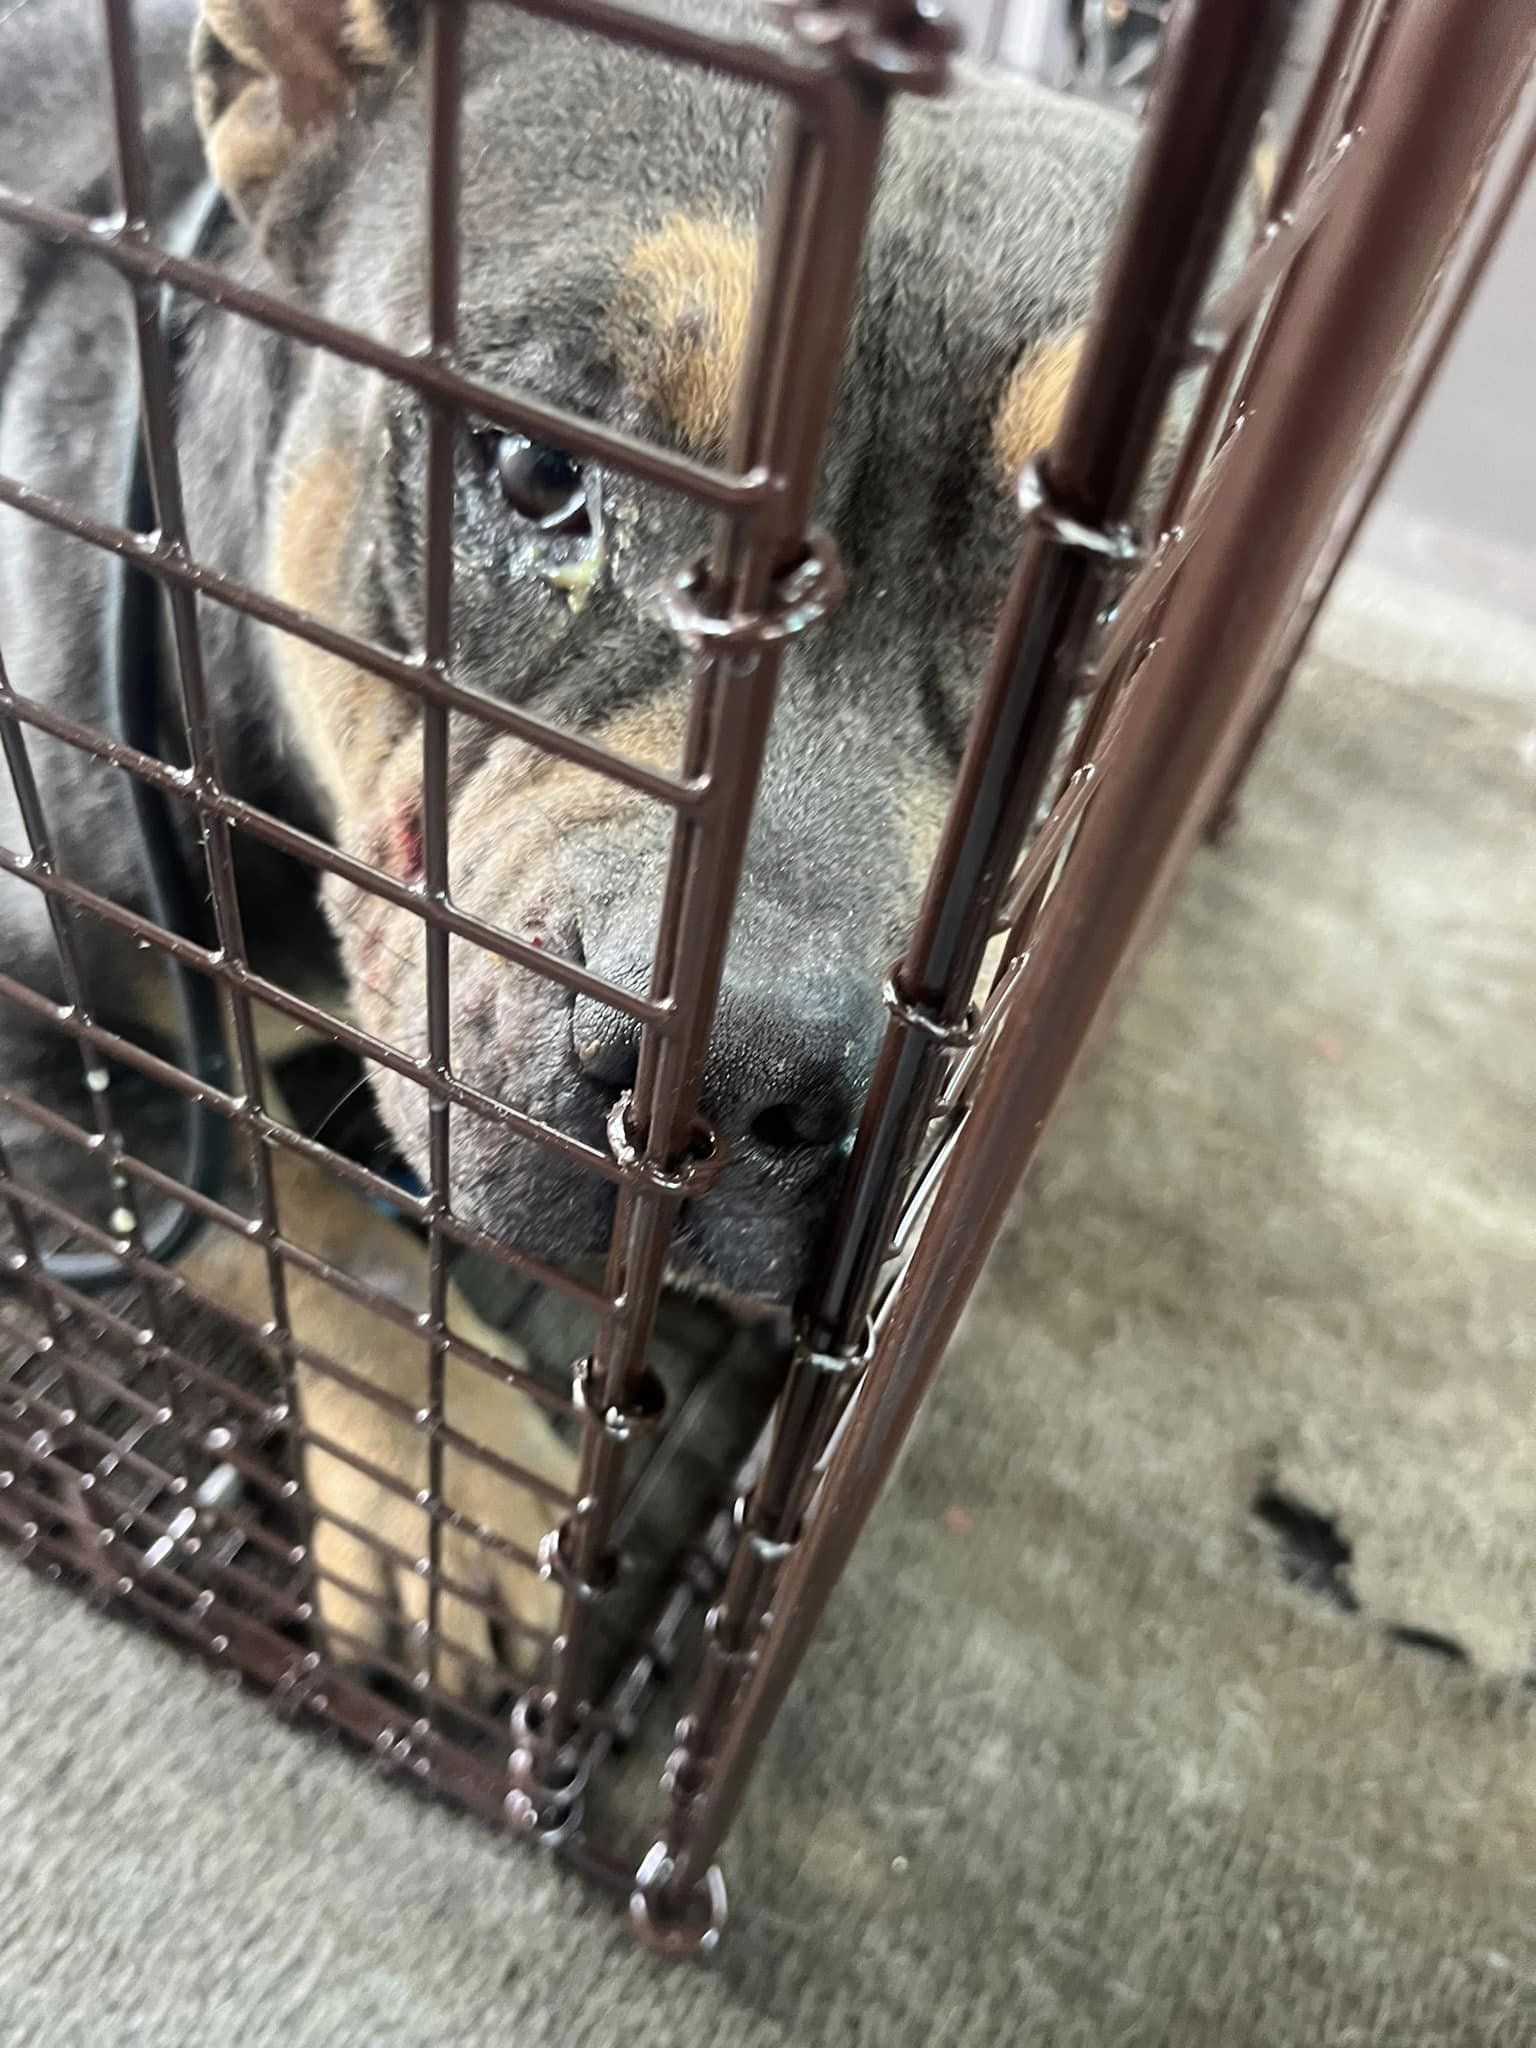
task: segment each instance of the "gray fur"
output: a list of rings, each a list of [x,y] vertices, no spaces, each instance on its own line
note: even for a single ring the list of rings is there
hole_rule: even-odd
[[[911,804],[936,806],[949,779],[1015,540],[1015,519],[989,440],[1005,376],[1026,348],[1083,317],[1123,182],[1128,140],[1116,121],[1009,81],[967,75],[950,100],[897,107],[818,515],[838,535],[851,580],[844,608],[791,653],[759,805],[704,1102],[736,1147],[713,1223],[684,1215],[684,1261],[730,1285],[784,1295],[794,1286],[837,1168],[836,1146],[764,1149],[751,1130],[764,1101],[806,1100],[831,1135],[851,1116],[879,1032],[879,982],[915,907]],[[470,369],[653,434],[660,429],[613,373],[609,313],[633,241],[677,212],[750,222],[766,175],[773,109],[765,97],[499,9],[476,10],[464,115],[463,353]],[[363,463],[362,509],[346,537],[349,625],[403,648],[418,643],[422,409],[384,382],[199,307],[186,309],[180,437],[193,550],[258,585],[270,582],[271,519],[280,484],[309,450],[341,440]],[[457,541],[455,659],[462,680],[579,727],[676,684],[681,661],[652,601],[662,576],[696,551],[708,528],[695,509],[613,476],[604,502],[625,538],[579,617],[539,575],[535,551],[505,533],[466,450]],[[266,199],[254,232],[232,225],[217,260],[408,346],[423,334],[422,93],[412,71],[306,153]],[[132,403],[126,296],[104,268],[0,231],[0,468],[115,517]],[[455,874],[456,891],[515,930],[541,926],[615,978],[641,984],[667,838],[662,814],[567,834],[510,897],[504,876]],[[82,55],[97,11],[83,0],[34,0],[0,24],[0,176],[75,205],[103,206],[106,132],[85,118],[98,84]],[[580,1070],[572,1046],[614,1028],[535,978],[456,952],[455,1064],[469,1079],[598,1143],[611,1088]],[[4,656],[17,686],[100,725],[102,568],[89,549],[0,514]],[[334,807],[284,708],[269,637],[211,604],[202,616],[226,780],[282,815],[335,829]],[[465,1117],[456,1122],[457,1197],[471,1214],[555,1255],[588,1251],[603,1232],[609,1198],[597,1183]],[[34,743],[35,763],[73,875],[141,904],[134,840],[117,777]],[[154,149],[166,212],[197,176],[185,55],[192,10],[160,0],[138,8]],[[47,983],[48,935],[33,890],[0,883],[0,942],[13,972]],[[247,887],[255,922],[286,923],[305,886],[266,865]],[[403,1145],[421,1160],[424,1117],[409,1085],[385,1080],[379,1098]],[[39,1065],[39,1034],[0,1013],[0,1067],[13,1074]],[[478,734],[455,732],[455,802],[491,772]],[[409,1050],[424,1044],[420,1004],[392,1002],[392,1036]],[[330,897],[357,993],[357,905]],[[0,792],[0,832],[15,845],[17,828]]]

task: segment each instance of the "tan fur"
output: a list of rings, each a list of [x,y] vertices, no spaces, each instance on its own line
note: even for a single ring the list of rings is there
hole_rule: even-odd
[[[283,118],[296,129],[339,108],[345,96],[346,82],[342,53],[347,11],[345,0],[204,0],[202,12],[207,25],[254,81],[264,79],[272,81]]]
[[[252,212],[272,182],[287,167],[306,132],[343,114],[362,77],[396,68],[403,59],[374,0],[205,0],[193,47],[197,113],[212,171],[223,190]]]
[[[517,742],[499,743],[480,773],[464,788],[453,812],[452,833],[455,866],[474,870],[487,879],[488,901],[464,905],[496,915],[501,873],[536,866],[552,841],[579,828],[602,825],[616,841],[628,825],[645,831],[654,819],[655,804],[616,781]],[[683,685],[663,695],[627,706],[587,736],[608,749],[665,770],[679,768],[689,708],[689,689]]]
[[[280,173],[293,154],[291,137],[271,103],[238,104],[208,127],[206,137],[206,152],[211,172],[219,186],[226,192],[254,194],[266,188]]]
[[[756,242],[750,231],[716,220],[675,216],[633,246],[613,315],[614,346],[620,369],[638,395],[655,407],[684,443],[700,453],[718,453],[724,449],[748,334],[756,269]]]
[[[413,701],[393,685],[291,635],[283,640],[280,673],[303,751],[321,777],[335,804],[344,843],[352,844],[360,818],[375,806],[383,767],[418,717]],[[272,570],[275,592],[289,603],[334,621],[342,601],[340,553],[352,516],[357,486],[355,470],[342,453],[323,448],[302,460],[285,488],[276,524]]]
[[[358,63],[377,70],[387,70],[400,63],[405,54],[397,45],[390,30],[386,15],[375,0],[346,0],[346,42],[348,50]]]
[[[1032,347],[1019,361],[1007,381],[993,420],[993,445],[998,462],[1010,481],[1032,456],[1051,443],[1056,434],[1083,345],[1083,329],[1076,329]]]
[[[598,743],[626,757],[667,771],[680,769],[692,689],[681,684],[677,689],[625,706],[593,735]]]
[[[315,1613],[331,1654],[345,1663],[389,1652],[413,1667],[418,1654],[407,1632],[427,1617],[427,1581],[387,1550],[413,1561],[429,1556],[428,1516],[413,1499],[429,1480],[428,1436],[380,1407],[371,1397],[300,1361],[297,1377],[303,1425],[389,1477],[393,1487],[313,1444],[304,1449],[304,1481],[314,1517]],[[284,1236],[419,1313],[427,1307],[427,1261],[423,1246],[341,1183],[284,1152],[275,1161],[279,1219]],[[419,1409],[428,1401],[428,1351],[424,1339],[358,1306],[324,1281],[288,1266],[288,1309],[297,1338],[392,1398]],[[574,1485],[574,1460],[535,1401],[450,1355],[444,1366],[444,1419],[466,1437],[566,1490]],[[551,1503],[450,1447],[442,1457],[442,1500],[469,1520],[531,1553],[558,1515]],[[440,1571],[536,1629],[554,1626],[558,1595],[529,1569],[495,1553],[469,1533],[445,1528],[440,1539]],[[456,1699],[482,1700],[497,1689],[490,1615],[469,1601],[446,1594],[440,1598],[435,1682]],[[257,1322],[271,1315],[265,1264],[258,1247],[221,1229],[203,1233],[182,1265],[188,1279]],[[454,1333],[513,1365],[526,1363],[451,1290],[447,1322]],[[377,1541],[368,1542],[339,1525],[355,1522]]]
[[[681,682],[671,690],[625,706],[587,735],[594,743],[624,757],[667,772],[680,772],[691,699],[691,686]],[[596,822],[638,804],[651,808],[649,801],[616,781],[549,755],[535,755],[530,782],[546,815],[554,809],[563,825]]]
[[[430,1483],[428,1439],[359,1391],[300,1363],[299,1392],[305,1428],[346,1448],[348,1458],[309,1446],[304,1457],[304,1482],[314,1510],[317,1623],[334,1656],[350,1663],[412,1647],[407,1631],[427,1621],[427,1582],[387,1551],[415,1560],[428,1554],[428,1518],[413,1498]],[[341,842],[374,858],[380,820],[419,791],[420,759],[407,741],[419,718],[414,702],[394,686],[290,636],[282,642],[281,676],[302,749],[332,797]],[[426,1308],[427,1266],[421,1245],[337,1181],[285,1155],[279,1160],[279,1199],[285,1235],[418,1311]],[[275,526],[271,581],[284,600],[329,619],[344,615],[342,556],[357,488],[355,468],[337,449],[321,448],[300,461],[285,485]],[[290,1311],[300,1339],[415,1410],[428,1400],[428,1353],[423,1340],[352,1303],[335,1289],[295,1268],[288,1275]],[[564,1486],[574,1483],[574,1462],[533,1400],[450,1356],[444,1370],[445,1419],[466,1437]],[[442,1454],[443,1501],[482,1527],[532,1553],[553,1519],[547,1502],[452,1448]],[[534,1628],[553,1626],[556,1596],[528,1569],[498,1556],[471,1535],[445,1528],[438,1547],[442,1572]],[[474,1603],[446,1593],[440,1597],[435,1681],[452,1696],[476,1700],[495,1690],[491,1617]],[[220,1231],[198,1241],[191,1277],[258,1321],[269,1313],[264,1264],[256,1248]],[[506,785],[484,817],[455,818],[455,845],[506,841]],[[449,1325],[491,1355],[519,1362],[454,1292]],[[420,927],[406,912],[393,912],[410,930],[400,958],[417,961]],[[592,791],[612,801],[614,787],[584,776]],[[357,1469],[350,1457],[379,1469],[394,1486]],[[356,1523],[378,1539],[374,1545],[342,1525]]]

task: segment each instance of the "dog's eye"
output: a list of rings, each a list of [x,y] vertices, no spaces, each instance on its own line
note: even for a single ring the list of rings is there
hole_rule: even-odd
[[[494,455],[497,478],[505,501],[518,516],[546,532],[570,532],[586,523],[586,491],[579,465],[561,451],[514,433],[499,438]]]

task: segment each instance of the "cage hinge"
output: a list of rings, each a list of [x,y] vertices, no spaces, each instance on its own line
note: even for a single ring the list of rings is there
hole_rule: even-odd
[[[667,1899],[667,1891],[676,1872],[675,1859],[665,1843],[657,1842],[638,1867],[630,1900],[631,1927],[639,1938],[656,1952],[675,1959],[707,1959],[718,1949],[728,1913],[728,1901],[724,1879],[718,1865],[712,1863],[679,1908]]]
[[[775,577],[762,604],[753,611],[720,613],[710,610],[711,557],[699,556],[664,587],[663,600],[667,621],[686,645],[716,653],[752,651],[797,636],[825,618],[842,599],[846,584],[839,554],[831,535],[821,529],[811,529],[800,557]]]
[[[1017,487],[1017,503],[1027,522],[1043,529],[1052,541],[1065,550],[1088,554],[1124,567],[1138,567],[1145,558],[1146,546],[1130,526],[1120,521],[1097,525],[1076,518],[1061,501],[1047,475],[1039,453],[1024,463]]]
[[[887,89],[933,97],[948,86],[952,59],[964,42],[958,23],[931,0],[916,0],[902,21],[885,21],[875,7],[858,8],[779,1],[772,9],[803,44],[834,57],[847,69],[865,76]]]
[[[905,1027],[928,1037],[943,1047],[954,1050],[963,1049],[973,1042],[980,1027],[980,1014],[973,1003],[959,1020],[948,1019],[934,1006],[918,1002],[906,994],[900,983],[900,961],[889,972],[882,991],[884,1003],[895,1019]]]
[[[503,1803],[508,1826],[516,1833],[535,1837],[546,1846],[558,1848],[573,1838],[581,1828],[591,1761],[589,1753],[579,1752],[570,1744],[550,1755],[548,1748],[550,1695],[535,1690],[524,1694],[513,1709],[511,1724],[514,1745],[507,1764],[512,1786]]]
[[[664,1416],[667,1404],[665,1388],[656,1373],[647,1369],[630,1387],[628,1399],[622,1403],[605,1403],[596,1385],[597,1363],[593,1357],[585,1356],[577,1360],[572,1370],[572,1393],[574,1405],[579,1412],[593,1415],[608,1436],[617,1442],[630,1442],[651,1434],[656,1430]]]
[[[759,1561],[765,1565],[778,1566],[791,1555],[798,1544],[800,1531],[798,1521],[790,1534],[777,1536],[753,1519],[753,1496],[741,1493],[736,1499],[733,1510],[733,1525],[739,1537],[748,1544]]]
[[[615,1553],[607,1552],[586,1569],[578,1567],[572,1555],[579,1519],[571,1517],[546,1534],[540,1543],[538,1554],[539,1575],[542,1579],[552,1580],[581,1604],[590,1605],[600,1600],[610,1591],[618,1576],[619,1560]]]
[[[734,1642],[730,1639],[733,1619],[719,1602],[706,1612],[702,1628],[702,1637],[705,1654],[711,1659],[742,1675],[757,1662],[757,1651],[754,1643],[742,1641]],[[753,1636],[760,1632],[754,1627]]]
[[[644,1159],[644,1138],[635,1132],[632,1122],[633,1094],[628,1089],[618,1097],[608,1115],[606,1130],[610,1152],[617,1165],[653,1194],[694,1198],[706,1192],[726,1164],[727,1148],[716,1129],[702,1118],[695,1118],[689,1146],[676,1158],[660,1165]]]

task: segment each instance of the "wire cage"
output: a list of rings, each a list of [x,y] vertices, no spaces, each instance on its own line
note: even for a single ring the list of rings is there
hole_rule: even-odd
[[[820,462],[891,102],[945,89],[955,37],[926,0],[788,5],[775,44],[664,19],[613,0],[490,0],[777,94],[783,108],[726,459],[707,463],[469,376],[459,360],[460,77],[467,0],[432,0],[426,42],[430,336],[407,353],[211,265],[156,222],[129,0],[102,0],[116,186],[93,215],[0,189],[0,222],[109,266],[132,296],[143,434],[138,510],[115,522],[0,475],[0,504],[112,557],[133,591],[159,593],[172,647],[181,736],[90,728],[0,672],[0,731],[25,843],[0,848],[4,874],[43,900],[57,950],[57,989],[0,968],[0,999],[79,1054],[79,1115],[0,1074],[0,1107],[99,1176],[108,1210],[92,1218],[0,1156],[0,1533],[28,1563],[173,1636],[295,1718],[339,1730],[397,1772],[565,1855],[628,1899],[637,1932],[668,1954],[711,1949],[725,1919],[717,1857],[754,1757],[900,1446],[1046,1121],[1201,832],[1230,818],[1244,765],[1530,163],[1536,27],[1525,0],[1338,0],[1279,146],[1258,232],[1236,268],[1217,266],[1289,44],[1286,0],[1186,0],[1165,33],[1131,184],[1056,435],[1019,478],[1019,555],[916,928],[884,991],[889,1017],[833,1226],[793,1333],[664,1298],[669,1236],[682,1203],[707,1202],[715,1157],[698,1090],[782,658],[839,597],[836,545],[812,524]],[[468,413],[685,495],[716,517],[713,545],[671,586],[670,619],[694,666],[684,758],[667,771],[462,685],[451,646],[453,435]],[[186,298],[390,378],[420,396],[427,418],[423,644],[404,650],[362,640],[196,555],[183,513],[170,301]],[[452,720],[473,720],[622,785],[671,814],[671,852],[648,992],[637,996],[455,900],[446,797]],[[237,614],[381,679],[420,709],[420,876],[404,880],[234,793],[220,769],[203,644],[212,610]],[[448,978],[464,941],[636,1022],[641,1057],[601,1150],[493,1097],[454,1070]],[[234,849],[254,842],[416,919],[425,956],[423,1049],[403,1050],[281,982],[251,957]],[[34,768],[48,744],[196,821],[203,926],[162,894],[151,917],[71,877]],[[473,1114],[613,1185],[612,1243],[599,1271],[570,1272],[490,1235],[454,1209],[453,1129]],[[275,1093],[268,1050],[274,1018],[405,1082],[425,1098],[431,1172],[418,1186]],[[680,1657],[692,1676],[648,1839],[604,1834],[589,1796],[614,1750],[636,1740],[650,1683]],[[81,934],[99,922],[166,964],[181,1001],[169,1048],[106,1024]],[[535,1401],[577,1445],[574,1480],[510,1458],[463,1426],[471,1383]],[[312,1175],[414,1249],[407,1292],[300,1228],[293,1204]],[[454,1309],[455,1262],[471,1254],[546,1332],[557,1383]],[[180,1167],[153,1154],[121,1100],[147,1080],[191,1140]],[[501,1572],[554,1589],[547,1627],[521,1629],[496,1589]],[[366,1475],[381,1519],[347,1520],[324,1475]],[[454,1681],[473,1663],[521,1688],[512,1708]],[[1135,523],[1171,418],[1180,434],[1151,517]],[[219,1247],[214,1279],[181,1253],[194,1223]],[[405,1461],[371,1450],[370,1419],[386,1418]]]

